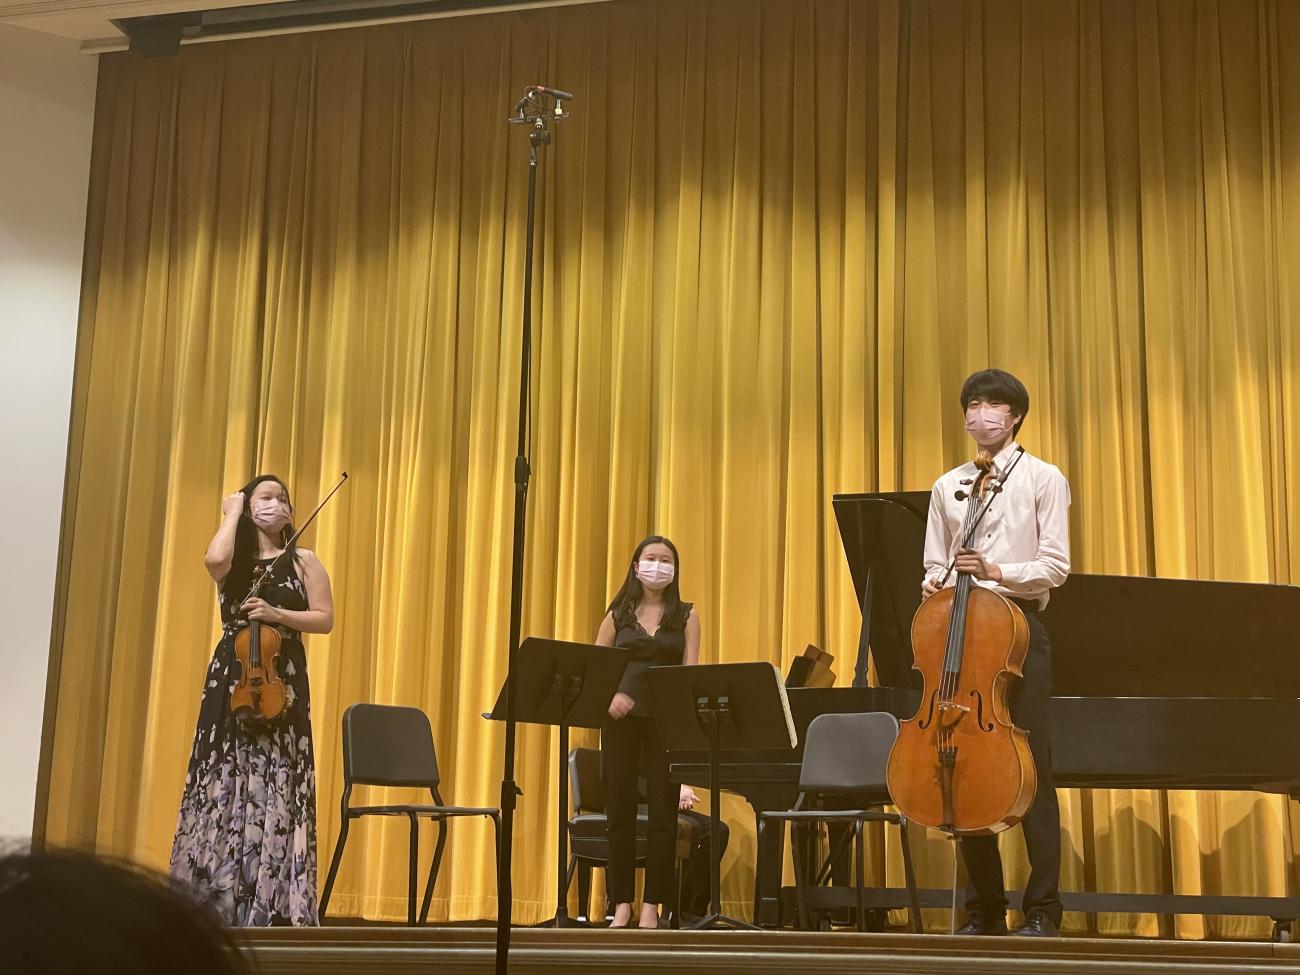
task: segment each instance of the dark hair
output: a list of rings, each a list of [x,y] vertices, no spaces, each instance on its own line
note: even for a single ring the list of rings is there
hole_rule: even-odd
[[[291,514],[293,509],[287,485],[277,475],[263,474],[254,478],[238,491],[244,495],[244,508],[237,526],[231,568],[222,585],[222,591],[230,598],[241,601],[252,586],[253,567],[258,551],[257,539],[259,530],[251,517],[250,499],[253,492],[260,484],[271,480],[280,486]],[[291,546],[287,543],[295,531],[291,520],[282,530],[280,542],[288,551],[295,563],[299,561],[296,544]]]
[[[1010,373],[999,369],[985,369],[971,374],[965,381],[962,387],[960,396],[963,412],[967,409],[971,401],[979,398],[1005,403],[1019,418],[1013,429],[1013,435],[1017,434],[1029,410],[1029,394],[1023,383]]]
[[[250,964],[215,916],[176,886],[135,866],[68,850],[0,855],[0,970],[9,975],[77,975],[102,972],[123,973],[185,972],[189,975],[235,975],[250,972]]]
[[[612,615],[616,627],[631,626],[636,623],[636,611],[640,603],[643,592],[643,586],[636,574],[636,566],[645,548],[652,544],[663,544],[671,551],[675,570],[674,577],[665,589],[663,595],[664,605],[660,622],[660,628],[684,628],[689,612],[688,607],[683,604],[680,595],[680,560],[678,550],[672,541],[662,535],[651,535],[641,541],[635,549],[623,584],[610,603],[608,610]]]

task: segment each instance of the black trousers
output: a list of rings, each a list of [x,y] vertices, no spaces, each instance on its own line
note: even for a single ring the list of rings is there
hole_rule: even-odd
[[[1061,831],[1059,807],[1052,773],[1049,721],[1052,691],[1051,641],[1036,611],[1020,601],[1029,626],[1029,645],[1021,679],[1011,693],[1011,712],[1015,724],[1029,733],[1029,744],[1037,774],[1037,790],[1033,804],[1021,822],[1031,869],[1023,900],[1024,913],[1040,912],[1059,925],[1062,915],[1060,896]],[[1006,909],[1003,869],[996,836],[964,838],[960,844],[970,880],[965,906],[989,917],[1004,916]]]
[[[709,815],[694,811],[678,811],[677,817],[691,820],[691,851],[684,868],[681,911],[702,917],[708,913],[711,899],[711,873],[712,851],[710,834],[711,820]],[[720,850],[725,854],[729,840],[729,829],[726,823],[719,821]]]
[[[669,780],[667,756],[653,718],[630,715],[620,720],[606,719],[601,728],[602,773],[605,789],[609,857],[607,879],[609,898],[614,903],[631,903],[634,898],[638,793],[638,775],[645,779],[648,822],[643,901],[662,905],[670,900],[673,884],[676,819],[679,791]]]

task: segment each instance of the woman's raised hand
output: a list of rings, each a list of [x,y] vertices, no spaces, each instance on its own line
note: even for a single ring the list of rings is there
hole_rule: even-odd
[[[230,517],[242,514],[245,504],[245,495],[241,492],[236,492],[227,496],[223,499],[221,509],[224,517]]]

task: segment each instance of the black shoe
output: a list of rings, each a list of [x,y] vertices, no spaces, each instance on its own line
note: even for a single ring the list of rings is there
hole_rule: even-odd
[[[967,913],[965,923],[957,929],[956,934],[963,936],[1003,936],[1009,934],[1005,919],[1005,915],[989,917],[978,911],[972,910]]]
[[[1025,937],[1059,937],[1060,933],[1057,923],[1041,912],[1031,912],[1026,918],[1024,924],[1014,932],[1014,936]]]

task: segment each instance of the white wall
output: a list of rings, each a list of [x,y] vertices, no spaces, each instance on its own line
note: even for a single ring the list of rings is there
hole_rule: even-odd
[[[0,542],[0,781],[0,842],[29,839],[31,834],[47,666],[67,445],[95,90],[96,58],[78,53],[71,41],[0,24],[0,508],[3,512],[3,538]]]

